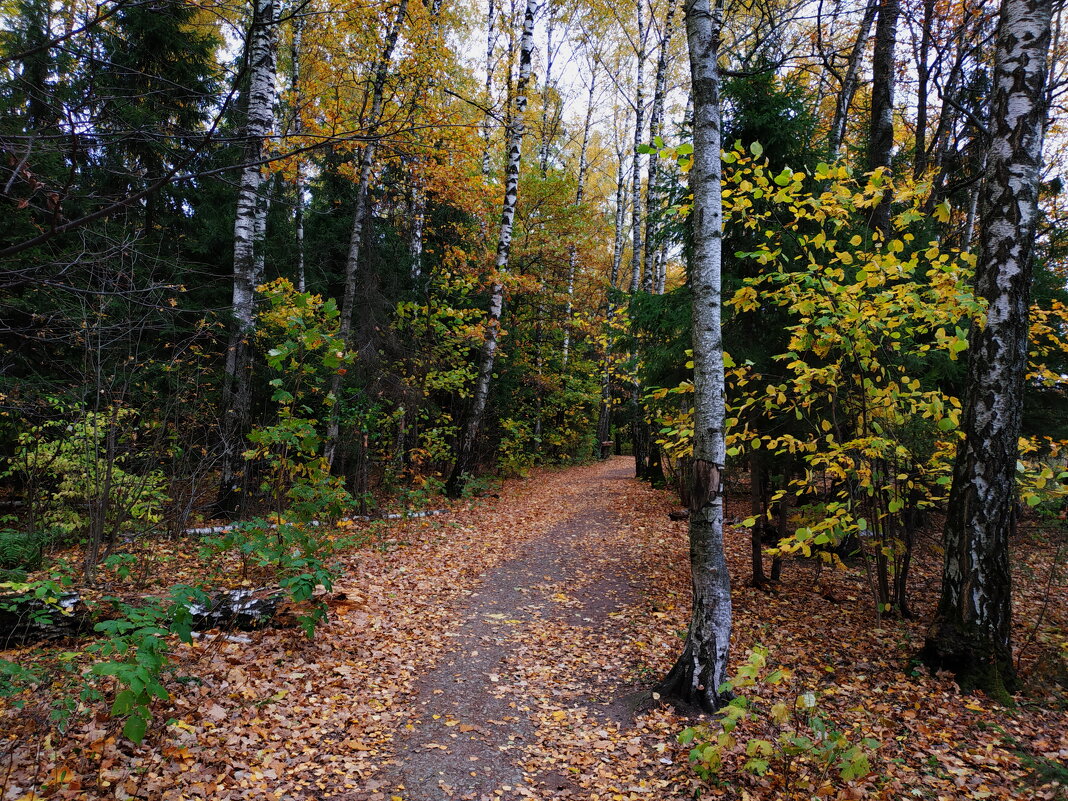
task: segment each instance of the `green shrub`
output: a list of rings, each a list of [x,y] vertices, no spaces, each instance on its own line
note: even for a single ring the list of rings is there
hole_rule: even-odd
[[[767,709],[740,693],[718,713],[718,725],[704,724],[685,729],[679,736],[680,743],[692,745],[688,759],[696,773],[705,781],[715,781],[729,756],[744,757],[742,770],[772,781],[781,789],[818,792],[837,781],[848,782],[870,774],[869,755],[880,743],[867,737],[855,744],[818,712],[818,698],[815,692],[805,692],[796,696],[792,706],[779,701]],[[789,670],[781,669],[766,672],[767,650],[757,645],[750,652],[749,660],[740,667],[735,678],[721,687],[724,692],[780,685],[789,675]],[[739,737],[746,725],[772,732],[768,737]]]

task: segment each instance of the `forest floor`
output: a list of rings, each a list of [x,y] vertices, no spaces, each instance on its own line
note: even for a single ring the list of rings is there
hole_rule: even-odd
[[[726,536],[733,579],[735,664],[758,642],[769,649],[769,664],[793,670],[783,682],[747,691],[760,709],[814,692],[819,712],[854,743],[867,736],[879,741],[868,777],[848,784],[834,770],[806,790],[802,777],[820,772],[804,760],[774,760],[763,778],[739,770],[745,754],[728,756],[717,782],[702,782],[692,772],[676,735],[691,722],[663,704],[635,712],[634,693],[649,689],[677,655],[689,617],[687,524],[667,519],[675,498],[632,479],[633,460],[617,456],[604,464],[536,471],[527,479],[506,482],[497,497],[464,504],[443,515],[397,523],[376,546],[347,554],[347,577],[335,587],[329,621],[310,642],[294,629],[212,636],[173,648],[180,673],[198,678],[170,685],[171,697],[142,745],[127,743],[106,715],[80,716],[65,734],[47,734],[24,713],[0,712],[7,764],[0,763],[0,798],[279,799],[373,801],[598,800],[847,798],[852,799],[1064,799],[1068,756],[1068,711],[1063,693],[1042,671],[1068,628],[1064,576],[1050,573],[1058,548],[1053,535],[1023,535],[1014,555],[1017,586],[1016,643],[1026,645],[1022,667],[1031,693],[1010,711],[982,696],[962,696],[948,676],[930,676],[911,659],[923,641],[925,621],[875,621],[861,569],[817,572],[811,562],[787,562],[781,583],[772,594],[748,587],[749,532],[731,527]],[[937,597],[938,558],[928,553],[918,563],[912,588],[916,609],[928,616]],[[776,737],[777,729],[758,715],[739,728],[739,740]],[[730,498],[727,518],[743,517],[747,503]],[[47,782],[46,794],[29,794]]]

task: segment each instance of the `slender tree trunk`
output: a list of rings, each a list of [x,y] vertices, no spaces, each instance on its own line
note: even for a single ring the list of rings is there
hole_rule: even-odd
[[[869,0],[847,63],[836,105],[828,138],[828,150],[832,159],[836,159],[840,152],[849,112],[858,84],[859,71],[870,32],[879,4],[879,0]]]
[[[896,70],[895,57],[897,26],[900,10],[900,0],[880,0],[879,13],[872,67],[872,92],[868,163],[868,170],[873,171],[881,167],[889,168],[893,144],[893,121],[895,74]],[[881,231],[886,238],[891,235],[889,192],[872,213],[871,229]]]
[[[534,25],[537,0],[527,0],[520,49],[519,72],[508,134],[508,155],[505,176],[505,187],[488,316],[473,400],[458,446],[457,458],[445,488],[450,497],[458,497],[463,488],[466,474],[471,470],[475,447],[482,422],[489,394],[496,357],[504,299],[503,275],[509,266],[513,226],[518,196],[518,185],[527,101],[527,91],[531,70]]]
[[[639,149],[643,143],[644,129],[644,72],[645,50],[645,31],[643,11],[644,0],[636,0],[637,48],[637,66],[635,90],[635,125],[634,130],[631,199],[633,207],[632,212],[632,269],[631,292],[636,293],[640,287],[642,275],[642,193],[641,189],[642,161]]]
[[[304,235],[304,182],[303,159],[298,158],[294,178],[294,231],[296,251],[296,282],[298,291],[305,292],[307,287],[306,277]],[[293,134],[299,137],[303,134],[300,62],[304,17],[299,9],[294,13],[291,53],[291,91],[293,106]]]
[[[611,279],[611,287],[618,287],[618,281],[622,266],[625,237],[626,208],[627,204],[625,176],[625,165],[623,154],[620,152],[617,173],[617,185],[615,199],[615,230]]]
[[[553,124],[551,122],[550,108],[552,104],[551,94],[554,86],[552,73],[554,60],[553,37],[555,19],[551,2],[547,11],[547,22],[546,26],[547,40],[545,58],[545,72],[542,96],[541,134],[542,138],[539,156],[541,174],[543,178],[547,176],[548,171]]]
[[[931,47],[935,0],[924,0],[920,50],[917,62],[917,74],[918,80],[915,146],[913,176],[919,180],[927,169],[928,159],[926,136],[927,132],[928,100],[930,69],[928,54]]]
[[[493,105],[493,79],[495,70],[494,55],[496,40],[496,19],[497,7],[494,0],[488,0],[486,23],[487,36],[486,40],[485,85],[484,83],[486,110],[491,109]],[[482,122],[483,147],[482,162],[482,176],[488,180],[491,172],[491,114],[485,113]]]
[[[400,0],[373,75],[371,106],[366,123],[367,141],[362,150],[355,208],[345,268],[345,285],[340,312],[339,337],[349,346],[351,338],[353,317],[355,309],[356,287],[364,234],[364,225],[368,215],[370,183],[372,177],[377,143],[375,139],[381,119],[385,86],[397,41],[406,16],[408,0]],[[340,403],[342,376],[336,373],[331,381],[330,394],[334,402],[331,408],[324,451],[328,464],[333,465],[337,450],[340,421]]]
[[[585,180],[588,166],[587,161],[588,148],[592,126],[592,117],[594,105],[594,96],[596,89],[597,76],[596,65],[590,78],[587,108],[580,151],[576,189],[575,205],[580,208],[584,200]],[[569,246],[564,327],[564,336],[562,348],[562,364],[565,371],[568,364],[570,351],[574,288],[578,262],[576,244],[572,241]]]
[[[646,212],[644,287],[650,293],[656,291],[659,281],[659,272],[656,267],[658,253],[660,249],[658,230],[662,203],[659,182],[659,160],[658,153],[649,154]],[[667,76],[668,58],[677,0],[671,0],[667,8],[654,83],[654,91],[650,113],[650,140],[655,144],[657,137],[662,137],[664,130],[664,110],[667,87]]]
[[[261,279],[263,267],[263,246],[269,182],[265,178],[260,161],[265,141],[273,126],[276,99],[275,84],[275,8],[273,0],[255,0],[247,45],[249,85],[244,136],[244,166],[240,175],[234,235],[232,310],[234,319],[225,360],[225,393],[222,420],[222,473],[217,503],[218,511],[234,514],[240,510],[246,477],[244,457],[244,438],[250,424],[251,406],[252,340],[255,330],[255,290]]]
[[[413,285],[418,287],[423,279],[422,261],[423,257],[423,238],[426,208],[426,195],[417,176],[413,173],[409,187],[408,202],[410,217],[409,240],[408,246],[410,261],[410,275]]]
[[[718,61],[723,14],[722,0],[710,7],[709,0],[686,0],[685,13],[694,100],[693,165],[689,178],[693,194],[692,229],[693,352],[694,370],[694,456],[690,514],[690,548],[693,601],[691,622],[682,654],[659,687],[660,694],[687,702],[710,712],[723,705],[729,696],[719,689],[726,680],[732,620],[730,586],[723,541],[723,475],[725,460],[725,390],[721,324],[721,265],[722,235],[720,79]]]
[[[980,253],[976,268],[976,291],[989,302],[984,325],[973,326],[969,337],[968,383],[961,426],[966,436],[957,454],[944,532],[945,546],[942,592],[935,623],[922,655],[928,666],[953,670],[962,689],[978,688],[1003,697],[1017,687],[1011,644],[1011,580],[1009,541],[1014,530],[1015,476],[1027,362],[1028,309],[1046,107],[1045,96],[1046,62],[1051,36],[1051,0],[1002,0],[993,85],[992,140],[981,214]]]
[[[617,289],[622,264],[625,230],[625,211],[627,203],[626,192],[624,153],[620,149],[617,153],[618,160],[616,193],[615,198],[615,231],[613,255],[610,278],[610,285],[606,307],[606,336],[604,359],[602,367],[601,394],[598,427],[598,445],[603,451],[604,445],[611,433],[612,404],[611,383],[611,366],[614,341],[613,322],[615,314],[615,303],[612,297],[612,292]]]

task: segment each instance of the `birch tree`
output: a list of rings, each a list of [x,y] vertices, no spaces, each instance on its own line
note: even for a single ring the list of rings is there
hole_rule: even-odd
[[[877,0],[869,0],[860,24],[843,73],[840,78],[840,90],[837,95],[835,109],[828,137],[828,150],[832,159],[837,158],[843,141],[850,107],[858,85],[860,68],[866,46],[878,7]]]
[[[663,695],[712,711],[724,704],[728,697],[719,689],[726,680],[732,618],[730,587],[723,542],[723,475],[725,460],[725,402],[724,369],[721,327],[721,274],[722,234],[720,77],[718,63],[723,16],[723,0],[686,0],[685,15],[694,103],[693,142],[693,164],[689,176],[693,196],[692,221],[692,293],[694,384],[694,431],[689,533],[693,600],[691,621],[682,654],[657,689]]]
[[[474,451],[489,395],[498,346],[501,316],[504,302],[504,275],[508,268],[517,201],[528,87],[531,71],[534,24],[537,7],[536,0],[527,0],[522,30],[518,76],[514,93],[512,112],[509,116],[505,186],[487,320],[472,403],[458,445],[456,461],[446,485],[446,490],[450,497],[458,497],[463,487],[465,476],[472,467]]]
[[[868,146],[868,171],[889,167],[894,141],[893,123],[895,76],[896,70],[895,55],[898,19],[900,15],[900,0],[880,0],[872,67],[871,113]],[[891,233],[890,220],[890,204],[888,196],[873,212],[871,227],[889,237]]]
[[[935,623],[921,656],[930,667],[953,670],[962,689],[977,688],[1003,696],[1016,687],[1011,640],[1011,578],[1009,542],[1015,528],[1015,478],[1028,352],[1028,312],[1041,159],[1047,109],[1045,100],[1046,62],[1051,36],[1052,0],[1003,0],[997,39],[993,93],[992,134],[980,221],[980,252],[976,268],[976,292],[989,303],[983,324],[973,326],[969,336],[968,380],[961,426],[965,436],[956,458],[944,534],[943,586]]]
[[[663,293],[663,287],[660,274],[662,248],[659,235],[659,219],[663,205],[659,183],[660,177],[658,152],[654,149],[649,155],[646,212],[644,291]],[[666,13],[661,40],[654,82],[654,92],[650,112],[650,139],[656,149],[656,139],[663,136],[664,129],[668,66],[674,19],[676,11],[676,0],[670,0]]]
[[[633,205],[632,214],[632,275],[630,287],[631,293],[636,293],[641,285],[642,271],[642,233],[641,229],[642,213],[642,169],[641,148],[644,143],[644,64],[646,56],[646,31],[643,10],[645,0],[636,0],[636,16],[637,36],[635,40],[636,58],[636,74],[634,94],[635,126],[634,124],[631,200]]]
[[[244,481],[244,435],[249,426],[251,405],[251,341],[255,331],[255,289],[263,280],[263,239],[268,208],[268,183],[261,160],[265,141],[273,126],[276,102],[275,73],[276,25],[274,0],[255,0],[246,47],[249,83],[244,140],[244,165],[240,174],[234,232],[232,308],[233,322],[225,362],[225,395],[222,425],[222,475],[217,505],[222,511],[233,512],[240,503],[238,499]]]
[[[368,141],[362,149],[355,207],[345,268],[345,281],[341,309],[339,337],[346,343],[350,343],[355,302],[357,276],[360,262],[365,221],[368,216],[369,193],[377,145],[376,136],[381,120],[385,87],[399,35],[406,16],[408,0],[399,0],[391,25],[386,34],[382,52],[374,67],[371,90],[371,106],[365,124]],[[329,420],[324,455],[332,466],[336,454],[340,421],[339,401],[342,379],[339,373],[332,379],[330,393],[334,400]]]

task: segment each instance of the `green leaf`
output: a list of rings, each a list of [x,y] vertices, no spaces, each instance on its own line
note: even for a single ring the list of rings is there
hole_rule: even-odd
[[[754,157],[759,158],[762,156],[764,151],[762,145],[758,142],[753,142],[750,146],[750,152]]]
[[[127,738],[136,743],[140,743],[144,738],[147,729],[148,717],[143,717],[139,714],[135,714],[128,719],[124,725],[123,732]],[[147,709],[145,712],[147,716]]]

